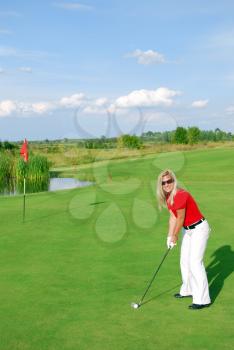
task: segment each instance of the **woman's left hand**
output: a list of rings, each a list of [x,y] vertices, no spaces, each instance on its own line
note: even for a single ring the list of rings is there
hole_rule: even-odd
[[[171,241],[169,245],[168,249],[173,249],[176,245],[177,244]]]

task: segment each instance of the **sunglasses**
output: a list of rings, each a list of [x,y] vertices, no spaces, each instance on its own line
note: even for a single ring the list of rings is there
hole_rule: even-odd
[[[164,186],[164,185],[173,183],[175,181],[172,179],[170,179],[166,181],[162,181],[162,186]]]

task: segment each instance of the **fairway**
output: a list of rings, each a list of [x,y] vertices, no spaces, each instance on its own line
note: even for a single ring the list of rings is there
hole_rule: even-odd
[[[234,148],[219,148],[215,149],[165,153],[138,159],[112,162],[91,169],[96,183],[90,187],[66,191],[28,195],[26,201],[26,221],[22,224],[22,197],[0,197],[1,230],[0,259],[0,350],[144,350],[233,349],[234,340],[233,327],[234,316],[233,297],[234,281],[233,277],[234,263],[233,205],[234,191]],[[160,171],[167,167],[172,168],[183,185],[195,198],[212,229],[206,252],[205,259],[213,304],[209,308],[197,311],[188,310],[191,299],[176,300],[173,296],[179,289],[181,281],[179,266],[179,246],[170,251],[140,309],[134,310],[129,306],[133,302],[138,302],[166,250],[166,242],[168,214],[166,210],[158,212],[155,195],[155,180]]]

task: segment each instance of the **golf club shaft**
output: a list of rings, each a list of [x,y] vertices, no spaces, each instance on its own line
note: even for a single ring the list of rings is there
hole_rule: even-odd
[[[169,247],[164,255],[162,260],[160,264],[154,274],[144,294],[141,299],[139,304],[143,304],[142,303],[145,297],[153,282],[157,274],[160,269],[160,268],[167,256],[170,250],[170,249]]]

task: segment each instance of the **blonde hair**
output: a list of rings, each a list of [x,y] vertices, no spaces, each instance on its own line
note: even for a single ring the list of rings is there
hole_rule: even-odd
[[[174,197],[176,193],[177,189],[179,189],[180,188],[177,181],[176,177],[172,170],[168,169],[166,169],[159,174],[157,181],[157,196],[159,209],[162,210],[163,207],[166,207],[166,193],[163,189],[162,184],[162,180],[164,176],[170,176],[173,181],[174,185],[169,197],[169,202],[172,206],[174,202]]]

